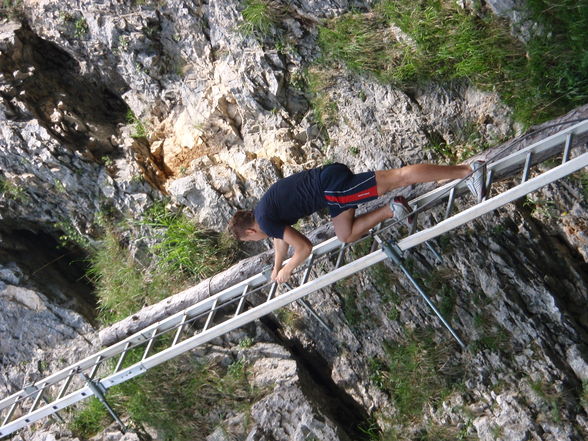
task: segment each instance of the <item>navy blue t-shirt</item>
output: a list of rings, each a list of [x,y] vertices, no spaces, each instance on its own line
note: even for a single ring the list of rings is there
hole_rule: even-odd
[[[327,206],[327,202],[321,189],[320,178],[321,169],[309,169],[280,180],[271,186],[261,199],[253,211],[256,220],[263,232],[273,238],[283,239],[285,227],[294,224],[301,218],[309,215]]]

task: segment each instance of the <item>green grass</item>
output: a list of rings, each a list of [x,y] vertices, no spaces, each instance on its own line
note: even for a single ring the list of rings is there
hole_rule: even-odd
[[[85,404],[81,410],[77,411],[73,419],[69,424],[69,429],[77,436],[83,439],[88,439],[103,429],[111,423],[111,419],[110,415],[106,409],[96,397],[91,397]]]
[[[493,316],[484,310],[480,304],[478,313],[474,316],[473,325],[478,337],[470,345],[472,352],[475,353],[484,350],[488,350],[494,352],[498,352],[509,353],[511,337],[507,330],[498,323]]]
[[[358,294],[356,282],[354,278],[350,278],[337,282],[335,285],[335,290],[341,296],[343,314],[348,324],[353,328],[355,328],[363,322],[365,318],[360,309],[357,300],[358,296],[363,295],[359,293]]]
[[[513,108],[516,120],[529,124],[545,120],[585,102],[588,97],[588,5],[569,0],[559,1],[531,0],[534,19],[542,24],[546,32],[535,35],[527,47],[510,35],[508,25],[491,14],[475,15],[462,10],[454,2],[419,0],[382,0],[368,13],[352,12],[327,22],[320,27],[318,42],[322,52],[321,64],[329,68],[341,63],[354,72],[371,75],[380,82],[393,83],[406,88],[431,81],[445,82],[455,80],[467,80],[483,90],[496,90],[507,104]],[[393,25],[401,29],[411,40],[397,41],[389,28]]]
[[[228,266],[236,259],[235,246],[226,236],[204,229],[180,213],[174,213],[166,209],[163,203],[159,203],[150,208],[134,228],[129,228],[128,224],[111,225],[106,228],[105,234],[97,249],[91,250],[89,277],[95,284],[99,307],[99,320],[104,324],[112,323],[127,317],[146,305],[152,304],[177,292],[189,284],[194,284],[204,278],[212,276]],[[140,262],[132,254],[126,243],[140,240],[140,234],[150,234],[155,243],[147,251],[146,256]],[[144,230],[139,234],[137,226]]]
[[[588,380],[583,380],[582,383],[582,390],[580,394],[580,404],[586,408],[588,408]]]
[[[382,80],[386,80],[390,77],[397,58],[397,47],[391,46],[382,35],[382,31],[386,26],[386,22],[376,14],[368,14],[352,12],[329,22],[319,28],[318,42],[325,61],[334,60],[343,62],[351,70],[357,72],[367,72]]]
[[[260,391],[250,386],[247,380],[247,367],[243,361],[237,361],[225,368],[211,362],[196,363],[186,355],[164,364],[131,381],[119,385],[109,390],[107,398],[116,411],[121,415],[129,417],[134,425],[148,425],[157,429],[161,439],[167,441],[189,441],[195,439],[195,434],[211,433],[215,427],[222,423],[227,415],[242,412],[248,413],[250,402],[258,397]],[[86,406],[79,412],[70,424],[70,428],[75,435],[86,439],[102,430],[112,421],[98,400],[89,400]]]
[[[385,356],[381,359],[372,359],[370,363],[371,381],[378,387],[389,395],[396,411],[389,422],[390,427],[395,428],[379,434],[381,440],[403,439],[398,437],[403,431],[404,426],[423,427],[423,435],[433,430],[427,426],[423,420],[424,409],[428,406],[437,406],[454,390],[458,387],[461,381],[461,370],[458,366],[448,369],[448,363],[452,357],[452,349],[443,344],[438,344],[433,341],[429,332],[416,332],[409,335],[404,343],[385,342]]]
[[[159,203],[152,206],[146,213],[141,223],[154,229],[158,242],[152,249],[158,261],[159,266],[169,273],[180,273],[193,278],[203,278],[213,275],[216,271],[228,266],[234,259],[234,243],[227,236],[201,227],[181,213],[175,213],[166,209],[164,204]]]
[[[148,131],[144,123],[135,115],[133,111],[129,109],[126,115],[126,123],[133,125],[133,132],[131,133],[131,137],[136,138],[146,138],[148,135]]]
[[[491,145],[500,143],[502,139],[495,139],[490,142],[484,140],[479,131],[479,125],[472,121],[467,124],[458,131],[455,135],[455,139],[451,143],[447,143],[441,135],[429,137],[429,143],[425,148],[432,151],[438,156],[439,160],[447,164],[458,164],[475,155],[485,150]]]
[[[165,281],[158,278],[154,280],[147,277],[143,270],[125,247],[121,245],[119,237],[113,230],[107,232],[98,248],[91,257],[89,275],[95,286],[99,309],[99,319],[104,324],[113,323],[130,315],[145,305],[153,303],[173,293],[167,291]]]
[[[245,34],[262,38],[270,34],[271,31],[277,18],[277,13],[270,5],[269,0],[244,0],[244,9],[242,10],[243,22],[238,28]]]
[[[327,127],[336,121],[338,117],[338,107],[335,101],[330,98],[328,91],[334,84],[334,80],[328,70],[313,68],[307,70],[303,76],[306,82],[310,96],[310,103],[314,111],[314,116],[318,124],[322,127]]]
[[[532,12],[532,18],[545,29],[546,33],[533,39],[528,47],[530,80],[538,88],[545,92],[554,109],[564,109],[586,103],[588,99],[588,3],[574,0],[528,0],[528,4]]]
[[[543,409],[550,417],[553,423],[557,424],[561,423],[561,411],[564,406],[562,393],[557,391],[553,385],[545,381],[530,381],[530,387],[542,401]]]

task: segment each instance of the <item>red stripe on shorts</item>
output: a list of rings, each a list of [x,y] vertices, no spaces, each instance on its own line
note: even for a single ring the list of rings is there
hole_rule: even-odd
[[[353,194],[347,195],[337,196],[329,195],[325,195],[325,197],[328,201],[343,204],[358,202],[366,198],[374,197],[378,197],[377,191],[377,187],[375,185],[371,187]]]

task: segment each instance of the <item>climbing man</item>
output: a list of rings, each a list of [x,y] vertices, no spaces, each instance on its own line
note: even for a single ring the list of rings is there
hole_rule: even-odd
[[[485,194],[485,163],[478,161],[470,165],[443,166],[430,164],[417,164],[395,169],[373,171],[355,174],[345,165],[337,163],[303,171],[280,180],[271,186],[253,210],[241,210],[236,212],[227,227],[239,241],[258,241],[269,237],[273,239],[274,251],[274,267],[270,278],[282,284],[287,281],[295,268],[306,260],[313,248],[308,238],[292,227],[299,219],[327,207],[338,239],[346,243],[356,241],[377,224],[391,217],[402,219],[407,225],[411,225],[410,208],[405,198],[398,195],[386,205],[355,217],[355,211],[358,205],[375,199],[395,189],[419,183],[458,179],[468,176],[467,185],[479,202]],[[292,258],[283,266],[290,245],[294,250]]]

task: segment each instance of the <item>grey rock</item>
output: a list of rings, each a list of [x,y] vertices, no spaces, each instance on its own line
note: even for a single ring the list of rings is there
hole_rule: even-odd
[[[374,3],[370,1],[300,0],[288,2],[292,12],[282,23],[297,48],[287,55],[240,31],[242,2],[228,0],[197,4],[175,0],[156,5],[82,0],[40,1],[26,10],[30,31],[15,23],[0,24],[0,46],[4,62],[0,88],[0,166],[2,177],[23,190],[23,200],[0,199],[0,220],[5,225],[53,231],[55,222],[69,221],[77,232],[92,235],[95,215],[106,201],[119,211],[137,215],[165,191],[198,222],[221,231],[235,208],[252,208],[267,187],[281,177],[332,160],[344,162],[357,172],[439,159],[425,147],[437,140],[450,144],[459,140],[467,126],[475,125],[486,143],[521,131],[496,93],[479,91],[463,83],[419,86],[410,94],[365,77],[339,71],[331,73],[328,97],[340,109],[326,136],[311,117],[307,98],[289,83],[317,53],[317,22]],[[480,439],[495,439],[499,430],[503,439],[581,439],[588,429],[585,411],[563,399],[570,393],[577,405],[582,384],[588,378],[584,342],[586,290],[585,266],[588,254],[586,202],[577,181],[539,191],[537,198],[552,203],[506,207],[446,236],[444,284],[456,294],[451,322],[467,342],[481,349],[464,355],[455,350],[455,360],[464,362],[466,392],[459,391],[435,408],[424,409],[426,422],[463,428]],[[435,328],[435,338],[453,350],[449,337],[397,269],[387,267],[394,280],[388,288],[400,299],[391,306],[375,280],[365,273],[352,281],[358,309],[368,318],[352,327],[345,318],[343,296],[336,288],[307,298],[311,304],[333,327],[329,335],[298,305],[288,306],[306,324],[303,329],[285,327],[284,334],[323,363],[323,371],[338,391],[387,428],[396,411],[394,401],[373,381],[368,360],[385,358],[384,341],[400,344],[411,329]],[[268,440],[346,440],[342,422],[327,411],[326,398],[309,394],[306,368],[267,335],[265,342],[246,350],[217,350],[211,357],[224,366],[237,356],[251,364],[253,384],[269,388],[267,394],[252,406],[250,427],[244,414],[230,415],[221,429],[205,435],[209,441],[229,439]],[[0,351],[3,367],[30,360],[29,366],[48,363],[51,371],[61,368],[60,357],[73,362],[96,350],[92,329],[82,317],[48,301],[48,294],[24,285],[28,277],[6,265],[0,269]],[[65,85],[41,98],[36,94],[41,78],[50,78],[41,61],[33,65],[18,50],[21,43],[47,45],[62,56],[76,92],[91,82],[110,92],[118,104],[117,117],[105,124],[90,117],[101,109],[83,107]],[[522,1],[487,1],[497,14],[510,19],[515,33],[524,41],[536,30],[527,21]],[[16,366],[1,379],[2,390],[11,391],[45,373]],[[73,435],[45,422],[42,429],[25,431],[14,439],[72,439]],[[433,274],[436,266],[428,252],[416,249],[411,255],[416,272]],[[126,105],[148,130],[143,139],[132,139],[133,124],[126,124]],[[561,404],[560,421],[553,421],[548,400],[534,389],[543,387]],[[317,214],[300,224],[306,232],[326,221]],[[110,428],[95,440],[125,439]],[[423,226],[443,215],[437,211],[421,220]],[[407,197],[423,191],[423,187],[402,190]],[[322,238],[333,231],[326,228],[315,235]],[[234,341],[220,339],[219,345],[234,346]],[[136,244],[135,255],[140,256],[143,244]],[[433,289],[434,301],[445,299]],[[407,437],[423,428],[410,427]],[[322,390],[320,384],[312,383],[310,389]],[[575,116],[587,115],[582,107]]]

